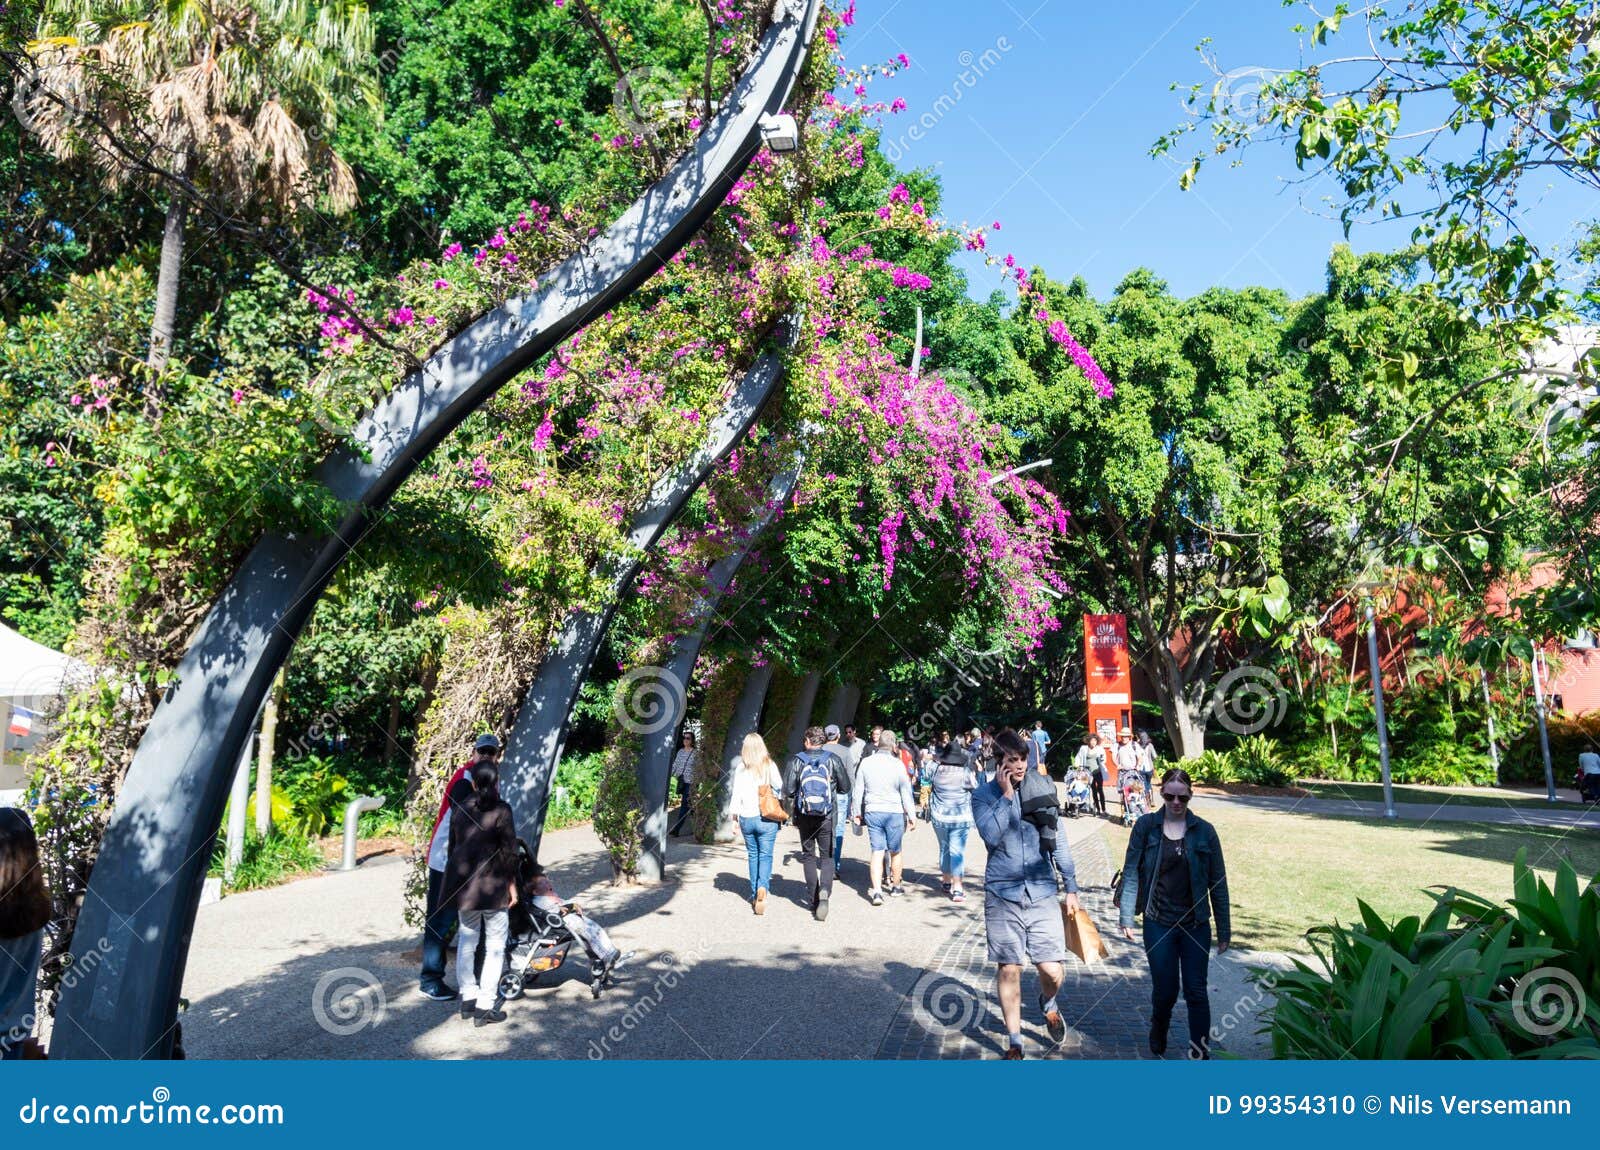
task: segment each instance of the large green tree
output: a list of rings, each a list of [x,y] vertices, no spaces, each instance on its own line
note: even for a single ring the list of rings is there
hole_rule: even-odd
[[[348,101],[374,102],[370,22],[364,5],[342,1],[314,5],[301,0],[239,0],[221,5],[180,0],[47,0],[29,54],[32,73],[20,105],[33,135],[56,158],[85,161],[113,189],[132,183],[154,190],[167,202],[147,362],[159,374],[172,350],[188,216],[196,196],[209,196],[217,215],[228,217],[257,197],[290,214],[322,205],[336,213],[353,206],[355,191],[351,169],[328,142]]]

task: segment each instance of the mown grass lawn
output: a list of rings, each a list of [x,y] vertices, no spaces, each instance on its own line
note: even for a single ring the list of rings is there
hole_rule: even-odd
[[[1202,796],[1196,800],[1196,813],[1215,824],[1223,845],[1232,901],[1235,944],[1244,948],[1309,952],[1302,936],[1309,927],[1323,923],[1359,921],[1357,898],[1365,901],[1387,919],[1428,912],[1433,904],[1421,888],[1451,885],[1497,900],[1511,894],[1512,861],[1519,848],[1527,848],[1529,862],[1549,878],[1562,857],[1572,860],[1582,882],[1600,873],[1600,833],[1466,823],[1417,824],[1250,810],[1207,804]],[[1121,865],[1128,837],[1127,828],[1107,823],[1104,829],[1117,867]]]

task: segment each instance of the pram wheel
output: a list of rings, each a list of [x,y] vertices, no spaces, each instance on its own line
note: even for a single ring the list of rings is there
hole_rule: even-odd
[[[498,994],[501,999],[508,1001],[520,998],[524,992],[523,980],[520,974],[507,973],[501,976],[498,986]]]

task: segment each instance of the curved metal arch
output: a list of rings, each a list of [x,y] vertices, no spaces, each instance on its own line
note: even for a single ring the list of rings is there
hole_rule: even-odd
[[[440,348],[363,419],[352,436],[362,449],[339,449],[318,469],[317,478],[352,510],[327,535],[306,539],[265,534],[203,620],[140,744],[105,834],[76,928],[73,950],[97,955],[63,993],[52,1044],[53,1057],[158,1058],[171,1054],[174,1022],[194,918],[234,767],[256,711],[331,577],[410,473],[458,424],[516,375],[648,279],[707,221],[761,144],[761,117],[781,109],[802,72],[821,0],[782,0],[754,61],[691,151],[587,247],[548,273],[537,291],[494,308]]]
[[[689,683],[715,614],[715,609],[759,537],[790,497],[801,473],[799,463],[772,479],[763,508],[737,547],[714,563],[707,577],[712,592],[696,604],[693,611],[694,628],[676,642],[663,671],[666,679],[680,688],[672,694],[666,711],[644,736],[635,774],[644,803],[639,877],[656,881],[664,875],[667,822],[666,806],[671,762],[685,715]]]
[[[614,566],[602,607],[573,614],[566,620],[526,692],[506,741],[505,756],[501,765],[502,793],[513,808],[519,833],[538,858],[553,776],[564,746],[579,689],[586,678],[620,602],[642,568],[645,557],[679,515],[692,494],[751,428],[763,404],[775,393],[784,377],[782,354],[770,351],[755,363],[711,426],[711,433],[698,452],[671,474],[658,481],[630,528],[631,557]],[[782,351],[792,350],[800,333],[800,320],[792,316],[783,323]]]

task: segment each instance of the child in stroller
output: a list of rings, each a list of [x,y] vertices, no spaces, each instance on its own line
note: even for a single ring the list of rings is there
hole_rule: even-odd
[[[1089,771],[1084,766],[1078,766],[1069,773],[1065,809],[1069,817],[1076,818],[1081,814],[1089,811],[1091,804],[1091,781]]]
[[[621,953],[600,925],[585,915],[577,904],[561,901],[541,866],[533,860],[524,841],[518,839],[518,903],[511,908],[506,967],[498,988],[501,1000],[518,999],[527,987],[534,985],[543,973],[561,968],[574,942],[582,943],[590,965],[590,987],[593,998],[599,998],[604,988],[614,982],[614,973],[634,952]]]
[[[1121,798],[1123,825],[1131,826],[1138,818],[1147,813],[1148,809],[1145,797],[1143,776],[1137,771],[1120,771],[1118,775],[1118,785]]]

